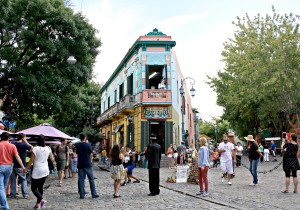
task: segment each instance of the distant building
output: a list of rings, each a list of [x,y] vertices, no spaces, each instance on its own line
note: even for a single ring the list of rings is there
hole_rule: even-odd
[[[179,144],[182,140],[181,125],[182,119],[181,115],[182,99],[179,90],[183,76],[178,63],[174,49],[176,42],[172,40],[171,36],[166,35],[154,28],[153,31],[137,39],[127,53],[100,91],[101,101],[101,114],[97,119],[97,124],[100,129],[100,133],[104,136],[107,147],[111,148],[113,144],[120,144],[124,145],[131,144],[132,148],[135,146],[137,151],[143,151],[144,147],[149,144],[150,136],[153,133],[157,138],[159,143],[162,147],[163,151],[166,151],[170,143],[174,143]],[[184,113],[185,130],[189,133],[187,140],[189,144],[195,144],[195,133],[194,116],[192,110],[191,99],[188,89],[184,83],[185,94],[183,107]],[[105,73],[111,72],[108,69]]]

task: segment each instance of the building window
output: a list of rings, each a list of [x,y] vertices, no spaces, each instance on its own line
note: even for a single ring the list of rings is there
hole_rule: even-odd
[[[127,77],[127,93],[129,94],[133,94],[133,74],[131,74],[131,75]]]
[[[158,89],[160,88],[167,89],[167,70],[166,65],[147,65],[146,68],[146,89]]]
[[[117,103],[117,88],[114,92],[114,103]]]
[[[108,110],[110,107],[110,97],[108,97]]]
[[[124,84],[123,82],[120,86],[119,84],[119,101],[124,95]]]

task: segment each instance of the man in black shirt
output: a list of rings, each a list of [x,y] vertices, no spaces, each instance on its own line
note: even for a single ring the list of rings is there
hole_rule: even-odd
[[[149,182],[149,186],[150,194],[147,194],[150,196],[154,196],[159,194],[160,193],[159,184],[160,179],[159,176],[160,165],[161,155],[161,146],[155,142],[157,142],[157,140],[156,138],[152,138],[152,143],[148,145],[145,155],[148,160],[148,168]]]

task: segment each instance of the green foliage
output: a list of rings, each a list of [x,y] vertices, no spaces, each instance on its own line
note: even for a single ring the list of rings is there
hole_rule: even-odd
[[[75,97],[74,102],[79,105],[73,108],[75,109],[71,109],[67,111],[54,115],[53,118],[55,122],[55,126],[72,136],[78,136],[79,132],[84,132],[88,134],[88,138],[89,140],[93,139],[95,134],[97,134],[98,130],[96,123],[96,119],[100,114],[100,107],[101,103],[100,98],[98,94],[100,89],[100,85],[92,81],[81,87],[80,86],[79,94]]]
[[[297,92],[300,87],[298,80],[300,75],[299,66],[300,57],[299,48],[300,39],[299,26],[299,15],[287,14],[283,15],[277,14],[273,7],[273,14],[262,17],[259,13],[252,20],[247,13],[243,18],[237,17],[236,22],[232,22],[237,28],[233,38],[224,43],[224,48],[222,55],[225,66],[224,71],[219,71],[217,77],[209,77],[209,83],[213,89],[217,92],[217,101],[218,105],[223,106],[225,111],[223,117],[228,120],[240,135],[257,134],[259,130],[270,126],[274,128],[276,133],[280,132],[287,127],[286,123],[282,123],[285,119],[285,114],[299,113],[300,96]]]
[[[57,113],[64,115],[73,109],[77,109],[80,104],[76,99],[80,86],[84,84],[92,78],[92,70],[101,42],[96,36],[96,31],[81,14],[74,14],[72,9],[65,6],[63,0],[0,0],[0,61],[2,65],[0,76],[0,98],[3,102],[2,110],[16,120],[24,125],[34,122],[34,113],[40,119],[45,119]],[[76,65],[69,65],[65,62],[70,55],[74,55],[77,60]]]
[[[219,142],[222,138],[225,133],[227,134],[229,129],[231,128],[231,126],[229,122],[225,120],[213,119],[214,122],[205,121],[201,121],[200,124],[200,134],[203,134],[209,137],[218,141]]]

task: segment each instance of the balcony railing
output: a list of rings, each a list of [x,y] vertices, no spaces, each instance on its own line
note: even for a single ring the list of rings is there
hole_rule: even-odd
[[[151,89],[146,89],[142,91],[141,100],[142,103],[149,102],[170,102],[171,104],[172,100],[171,95],[172,95],[171,90],[152,89]]]
[[[97,118],[97,124],[98,124],[106,120],[110,120],[110,118],[124,110],[129,108],[133,108],[134,104],[134,96],[130,95],[126,95],[117,103],[112,106]]]

